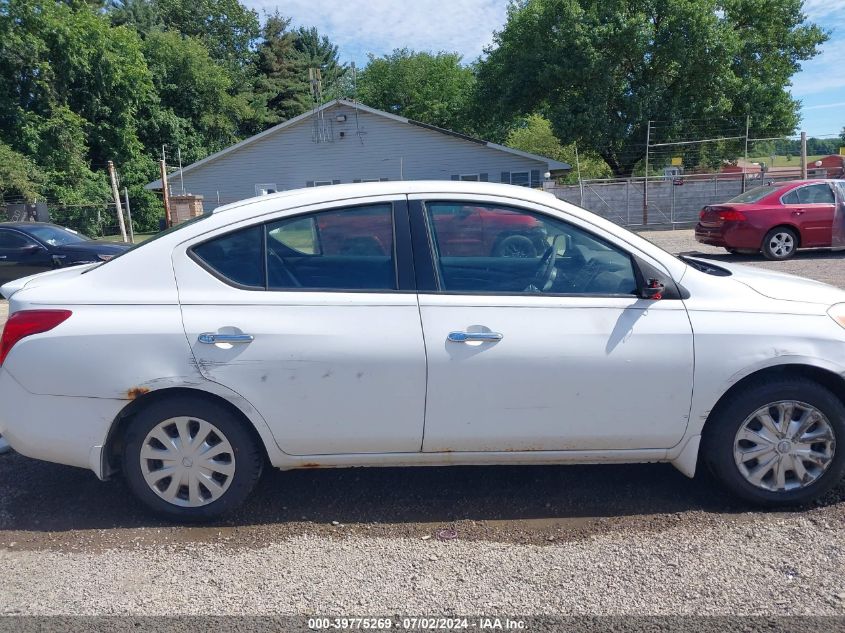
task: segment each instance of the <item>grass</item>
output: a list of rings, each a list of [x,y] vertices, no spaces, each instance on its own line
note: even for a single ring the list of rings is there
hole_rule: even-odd
[[[135,233],[135,244],[139,243],[157,234],[158,233]],[[105,241],[114,242],[122,242],[122,238],[119,234],[117,235],[104,236],[98,239]]]
[[[767,166],[780,168],[787,167],[793,167],[799,170],[801,165],[800,156],[795,155],[789,159],[784,155],[774,155],[774,163],[772,163],[772,156],[767,156],[749,157],[750,162],[762,163],[765,162]],[[808,163],[811,168],[814,162],[824,157],[824,155],[812,155],[807,157]]]

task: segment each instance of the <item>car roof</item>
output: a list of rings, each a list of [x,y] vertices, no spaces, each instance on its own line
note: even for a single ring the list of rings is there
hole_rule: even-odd
[[[303,205],[367,196],[396,195],[409,195],[429,193],[483,194],[516,197],[548,203],[549,197],[556,198],[553,194],[529,188],[505,184],[471,181],[431,180],[416,180],[414,181],[393,181],[369,183],[342,184],[289,190],[250,198],[218,207],[213,210],[215,214],[262,202],[272,201],[281,202],[280,209]]]
[[[47,226],[59,226],[51,223],[42,222],[26,221],[15,221],[13,222],[0,222],[0,228],[14,228],[23,229],[32,227]]]

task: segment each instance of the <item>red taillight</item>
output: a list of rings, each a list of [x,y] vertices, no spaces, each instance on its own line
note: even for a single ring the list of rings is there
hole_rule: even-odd
[[[68,310],[25,310],[13,313],[7,321],[0,338],[0,366],[4,362],[7,355],[13,346],[22,339],[28,336],[49,331],[68,319],[73,313]]]
[[[742,212],[734,210],[719,211],[719,219],[723,221],[745,221],[747,218]]]

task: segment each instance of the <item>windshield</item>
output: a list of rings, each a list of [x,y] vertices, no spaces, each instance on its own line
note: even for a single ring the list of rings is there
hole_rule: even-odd
[[[755,203],[772,193],[776,189],[771,185],[765,185],[756,187],[729,200],[730,203]]]
[[[38,226],[30,227],[29,232],[42,242],[52,246],[58,246],[75,243],[90,241],[90,238],[68,228],[48,225]]]

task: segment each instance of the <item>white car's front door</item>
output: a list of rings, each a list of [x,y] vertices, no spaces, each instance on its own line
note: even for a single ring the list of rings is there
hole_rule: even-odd
[[[415,230],[424,223],[431,230],[431,251],[439,290],[420,294],[420,306],[428,360],[428,382],[423,451],[477,451],[595,450],[668,448],[683,437],[689,416],[693,377],[693,338],[685,307],[679,298],[641,299],[637,295],[639,273],[631,254],[599,235],[541,213],[486,202],[442,201],[412,202],[413,212],[425,215],[425,222],[415,222]],[[501,248],[504,239],[511,247],[521,243],[523,250]]]
[[[401,199],[305,213],[216,233],[173,254],[186,333],[202,376],[239,392],[266,419],[281,449],[291,455],[402,452],[421,451],[425,386],[425,357],[417,300],[410,277],[406,200]]]

